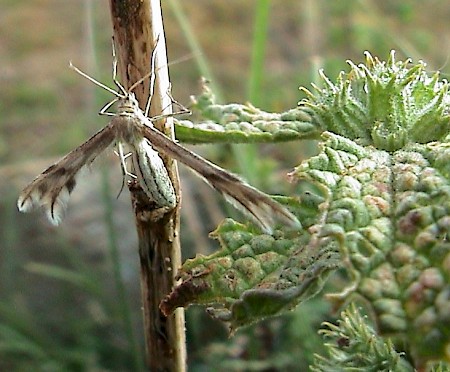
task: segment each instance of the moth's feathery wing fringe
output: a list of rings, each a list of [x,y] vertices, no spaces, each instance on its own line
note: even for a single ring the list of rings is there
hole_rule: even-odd
[[[214,164],[200,157],[191,151],[176,143],[159,131],[150,125],[145,127],[141,127],[142,135],[149,140],[152,145],[159,151],[168,155],[183,163],[196,172],[225,197],[227,201],[246,214],[251,216],[262,229],[267,233],[271,233],[276,220],[286,225],[293,227],[300,227],[300,223],[296,217],[283,206],[265,194],[247,184],[238,177],[228,172]]]
[[[42,206],[44,207],[48,218],[52,224],[57,225],[61,222],[70,194],[76,185],[76,177],[84,166],[88,165],[104,150],[111,144],[115,137],[113,127],[108,125],[56,163],[52,165],[45,170],[21,192],[17,203],[19,211],[23,212],[27,212],[35,207]]]

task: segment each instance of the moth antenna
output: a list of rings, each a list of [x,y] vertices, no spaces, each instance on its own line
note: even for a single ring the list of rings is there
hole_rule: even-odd
[[[103,84],[85,73],[72,64],[71,60],[69,63],[69,67],[82,76],[96,85],[106,90],[114,95],[119,98],[123,98],[125,97],[111,88]]]
[[[135,88],[149,77],[156,74],[155,73],[154,71],[158,71],[159,69],[165,67],[163,66],[162,66],[157,69],[154,67],[155,63],[155,61],[156,55],[154,58],[154,54],[155,48],[152,52],[151,65],[151,70],[150,72],[146,74],[131,86],[129,90],[130,92],[135,89]],[[191,59],[193,55],[195,55],[196,54],[192,53],[188,55],[171,62],[166,65],[166,66],[170,66],[183,61]],[[149,105],[148,102],[146,107],[151,105]],[[147,115],[148,117],[148,113],[147,111]]]
[[[156,40],[155,45],[152,51],[151,56],[151,65],[150,72],[146,74],[131,86],[128,91],[130,92],[149,77],[151,77],[149,91],[149,97],[146,104],[144,112],[145,116],[149,118],[149,113],[152,99],[154,92],[156,76],[156,71],[159,70],[155,68],[156,62],[156,49],[158,44],[159,38],[159,34]],[[168,116],[190,113],[190,110],[185,107],[180,103],[173,98],[170,92],[171,88],[170,84],[167,93],[170,99],[172,104],[174,104],[180,108],[180,110],[174,113]],[[171,65],[191,58],[191,56],[187,56],[167,65]],[[165,115],[158,115],[153,121],[166,117]],[[166,109],[164,107],[163,111]]]
[[[144,113],[145,113],[145,116],[148,116],[149,111],[153,94],[154,92],[155,80],[156,78],[155,71],[156,49],[158,44],[159,38],[159,34],[156,40],[155,45],[152,51],[151,56],[151,63],[150,72],[146,74],[141,78],[134,83],[129,89],[128,92],[130,92],[135,89],[135,88],[149,77],[150,77],[149,97],[147,101]]]
[[[153,72],[149,72],[137,81],[129,88],[128,92],[131,92],[133,90],[140,84],[150,76],[154,73]]]

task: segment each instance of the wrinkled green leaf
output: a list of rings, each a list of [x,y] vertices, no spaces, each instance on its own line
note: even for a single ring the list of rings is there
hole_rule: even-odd
[[[300,300],[308,298],[320,291],[328,274],[339,265],[339,258],[336,248],[333,244],[312,242],[308,234],[278,230],[273,236],[254,232],[249,228],[230,220],[227,220],[211,235],[220,241],[222,249],[211,256],[199,256],[185,262],[180,273],[182,283],[162,304],[167,313],[177,306],[185,306],[190,303],[223,304],[209,309],[210,314],[229,323],[232,330],[239,327],[289,309],[296,305]]]
[[[305,161],[296,168],[291,177],[311,186],[314,191],[286,199],[286,203],[298,217],[304,227],[299,231],[277,230],[273,236],[261,235],[250,228],[231,221],[224,223],[212,235],[220,241],[221,249],[209,257],[199,256],[185,263],[180,272],[181,283],[163,303],[169,309],[194,303],[213,304],[210,312],[215,316],[230,323],[232,329],[271,315],[277,315],[320,291],[324,280],[335,268],[343,266],[349,278],[349,285],[340,293],[328,296],[340,306],[356,294],[368,302],[379,336],[389,335],[395,344],[407,349],[417,366],[423,366],[432,360],[448,360],[450,339],[450,147],[450,127],[448,83],[426,73],[424,63],[396,62],[393,52],[387,62],[380,61],[367,53],[365,64],[357,66],[350,62],[350,73],[340,73],[335,84],[322,73],[324,88],[315,87],[315,94],[305,90],[308,97],[292,113],[306,112],[315,130],[322,133],[319,154]],[[220,123],[225,105],[204,116]]]
[[[329,194],[327,203],[322,205],[325,211],[325,216],[321,234],[337,238],[341,243],[341,256],[353,280],[350,289],[343,292],[341,299],[346,300],[350,292],[356,292],[369,300],[377,317],[379,330],[384,333],[407,337],[416,356],[427,358],[433,355],[443,355],[447,344],[450,321],[450,287],[448,283],[448,261],[450,257],[450,245],[447,240],[450,226],[450,185],[447,178],[440,171],[436,160],[443,162],[447,151],[437,144],[427,145],[411,145],[391,153],[371,147],[363,147],[345,138],[326,132],[321,153],[296,168],[296,177],[321,185]]]
[[[203,84],[203,94],[194,98],[191,108],[194,114],[198,114],[201,118],[200,122],[176,119],[174,120],[177,139],[183,142],[196,144],[201,143],[228,143],[277,142],[316,138],[320,132],[313,122],[309,114],[304,110],[293,109],[283,113],[271,113],[265,112],[251,105],[231,104],[221,105],[216,103],[214,95],[207,85]]]

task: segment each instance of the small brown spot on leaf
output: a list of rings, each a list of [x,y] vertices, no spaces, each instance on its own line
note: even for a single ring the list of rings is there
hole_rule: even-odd
[[[401,233],[405,235],[412,234],[414,234],[417,230],[420,225],[421,220],[422,220],[420,212],[416,210],[413,210],[409,212],[404,217],[400,219],[398,223],[398,227]]]

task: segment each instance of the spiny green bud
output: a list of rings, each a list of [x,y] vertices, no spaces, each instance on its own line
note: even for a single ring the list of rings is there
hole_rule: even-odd
[[[314,86],[316,93],[307,92],[307,99],[300,102],[300,107],[306,108],[314,119],[323,129],[346,137],[367,145],[371,144],[380,150],[395,151],[411,143],[426,143],[443,139],[449,133],[450,127],[449,104],[447,95],[448,85],[447,81],[440,81],[438,72],[430,77],[425,70],[426,65],[422,62],[412,66],[409,59],[403,62],[396,62],[394,51],[387,62],[381,61],[366,52],[366,63],[357,65],[349,61],[351,69],[348,74],[340,73],[336,83],[331,82],[321,71],[320,75],[325,83],[323,89]]]

